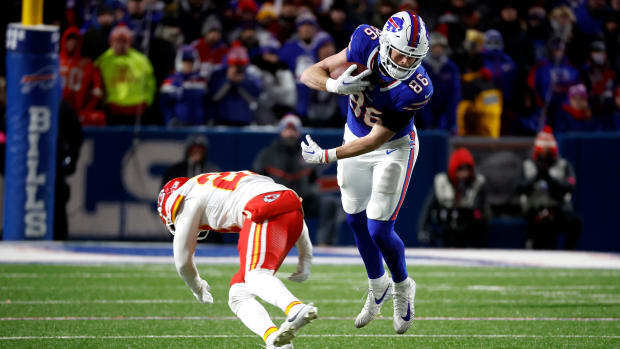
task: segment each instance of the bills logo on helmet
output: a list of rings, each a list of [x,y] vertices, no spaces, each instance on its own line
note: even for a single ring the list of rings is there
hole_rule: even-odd
[[[402,30],[403,26],[403,19],[398,17],[392,17],[388,19],[388,24],[386,29],[391,32],[398,32]]]
[[[263,199],[266,203],[270,203],[276,200],[280,197],[280,194],[278,193],[274,194],[265,195]]]

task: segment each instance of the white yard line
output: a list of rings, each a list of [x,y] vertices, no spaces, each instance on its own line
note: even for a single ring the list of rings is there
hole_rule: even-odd
[[[317,334],[313,335],[309,334],[302,334],[297,337],[313,338],[336,337],[348,338],[355,337],[379,337],[400,338],[404,337],[427,338],[554,338],[577,339],[581,338],[588,339],[620,339],[620,336],[614,335],[539,335],[517,334],[404,334],[400,335],[388,334]],[[234,335],[145,335],[123,336],[14,336],[0,337],[0,340],[28,340],[51,339],[193,339],[226,338],[254,338],[254,335],[242,335],[236,334]]]
[[[426,272],[412,273],[412,277],[417,278],[445,278],[449,279],[458,278],[510,278],[514,277],[521,278],[525,276],[529,277],[552,278],[566,277],[570,278],[577,277],[620,277],[620,271],[578,271],[564,272],[560,271],[548,272],[536,272],[530,269],[525,269],[521,271],[489,272]],[[140,273],[120,273],[106,272],[102,273],[92,272],[48,273],[6,273],[0,274],[0,279],[17,279],[24,278],[28,279],[65,278],[102,278],[106,279],[113,278],[171,278],[175,279],[179,278],[178,274],[171,272],[147,272]],[[359,277],[351,277],[351,273],[312,273],[309,280],[316,281],[327,281],[338,283],[363,282],[363,278]],[[220,276],[224,274],[212,275],[205,269],[204,276]],[[277,275],[284,278],[289,273],[283,272]],[[229,273],[232,276],[234,272]]]
[[[93,316],[79,317],[70,316],[66,317],[0,317],[0,321],[153,321],[188,320],[223,321],[238,320],[238,318],[233,316],[126,316],[107,316],[99,317]],[[416,317],[415,321],[557,321],[580,322],[616,322],[620,321],[620,317],[581,318],[543,317]],[[354,320],[356,317],[348,317],[322,316],[319,320],[342,321]],[[380,317],[375,320],[381,320],[392,321],[392,317]],[[271,317],[277,320],[282,320],[286,318],[281,316]]]
[[[15,300],[8,299],[4,300],[0,300],[0,306],[5,305],[25,305],[66,304],[194,304],[196,300],[186,299],[111,299],[89,300]],[[437,299],[419,299],[415,301],[416,303],[433,304],[527,304],[537,301],[534,299],[455,299],[439,298]],[[620,299],[600,299],[547,299],[543,302],[547,304],[620,304]],[[364,299],[318,299],[316,300],[308,300],[318,304],[363,304]],[[228,303],[224,300],[216,300],[215,303]]]

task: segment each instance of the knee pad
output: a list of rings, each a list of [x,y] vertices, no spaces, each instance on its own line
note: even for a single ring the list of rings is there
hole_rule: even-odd
[[[236,315],[240,307],[245,301],[250,300],[256,297],[249,292],[248,292],[244,283],[237,283],[232,285],[229,291],[229,299],[228,303],[230,308],[233,312]]]

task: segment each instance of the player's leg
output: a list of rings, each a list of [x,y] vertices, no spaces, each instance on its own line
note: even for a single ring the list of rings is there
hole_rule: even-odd
[[[369,233],[367,221],[366,210],[372,189],[372,181],[373,153],[338,161],[338,183],[340,187],[343,207],[347,214],[346,221],[353,231],[355,241],[367,271],[369,287],[368,294],[365,304],[355,321],[355,326],[360,328],[366,325],[376,317],[385,301],[391,297],[391,282],[383,266],[383,256]],[[353,136],[348,129],[345,133],[345,139],[349,140]]]
[[[270,336],[277,331],[277,328],[270,318],[269,315],[263,306],[256,300],[254,295],[247,291],[245,283],[236,283],[231,286],[229,293],[229,307],[233,312],[242,322],[246,327],[259,336],[266,342],[268,342]]]
[[[286,256],[299,237],[303,226],[303,215],[300,209],[288,212],[266,220],[256,226],[254,234],[253,245],[247,252],[249,262],[246,266],[245,280],[248,291],[280,309],[286,314],[287,318],[277,331],[269,339],[268,344],[282,345],[290,343],[298,330],[317,317],[317,309],[311,304],[304,304],[288,290],[281,280],[274,276]]]
[[[246,220],[239,234],[238,248],[240,259],[240,269],[233,277],[231,281],[231,287],[229,293],[229,306],[232,311],[242,322],[247,327],[253,332],[260,336],[266,343],[273,342],[272,338],[277,328],[262,305],[255,300],[255,295],[248,291],[245,281],[248,244],[252,242],[254,237],[253,234],[256,228],[256,224],[250,220]]]
[[[367,210],[369,232],[373,240],[380,250],[392,275],[394,303],[394,328],[399,333],[404,333],[411,325],[413,318],[413,301],[415,294],[415,282],[409,278],[407,273],[403,242],[394,230],[394,223],[404,199],[412,174],[418,152],[418,140],[416,134],[412,133],[409,140],[405,139],[394,141],[394,148],[398,150],[378,156],[378,161],[374,168],[372,193]]]
[[[338,182],[341,192],[341,199],[343,208],[346,214],[346,221],[353,231],[356,244],[366,268],[369,279],[375,279],[380,277],[385,273],[382,255],[370,236],[367,226],[366,208],[371,195],[372,185],[372,167],[373,163],[371,154],[366,154],[361,156],[339,160],[337,164],[337,174]],[[355,138],[348,129],[345,132],[345,139],[348,141]]]

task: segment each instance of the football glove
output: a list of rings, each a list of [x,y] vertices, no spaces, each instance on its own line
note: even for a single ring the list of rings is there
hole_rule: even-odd
[[[325,150],[320,147],[317,143],[313,141],[310,135],[306,135],[306,139],[307,145],[303,140],[301,143],[302,155],[305,161],[309,163],[324,163],[333,162],[337,160],[336,152],[336,148],[329,149]]]
[[[199,303],[203,303],[204,304],[209,303],[209,304],[213,303],[213,297],[210,292],[210,287],[207,282],[203,279],[201,279],[200,285],[198,290],[197,292],[193,290],[192,291],[195,297]]]
[[[299,258],[296,272],[291,274],[288,279],[295,282],[302,282],[308,279],[312,262],[312,256],[299,256]]]
[[[326,85],[326,91],[343,95],[355,94],[363,91],[370,85],[370,81],[362,80],[372,72],[369,68],[368,69],[355,76],[350,75],[357,69],[357,65],[351,65],[336,79],[328,78]]]

